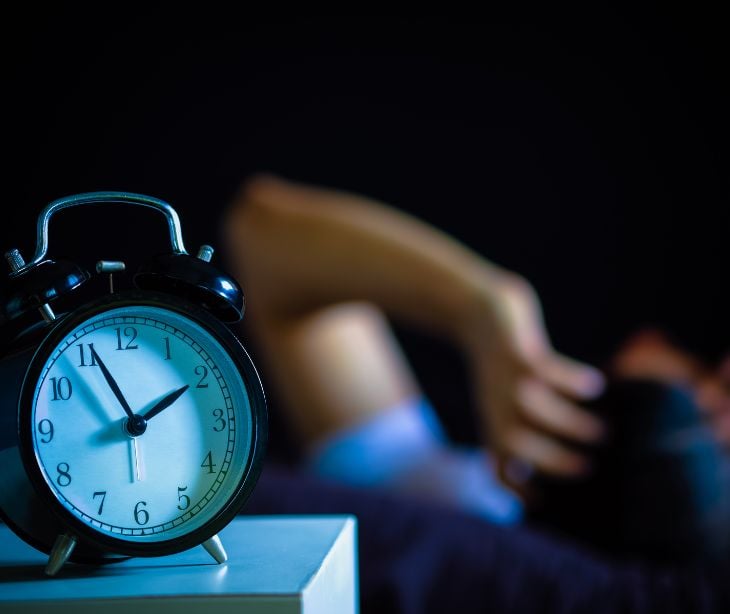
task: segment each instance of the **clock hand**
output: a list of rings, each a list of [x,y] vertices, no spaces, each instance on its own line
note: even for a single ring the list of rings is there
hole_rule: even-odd
[[[186,385],[168,394],[141,416],[143,419],[148,420],[155,416],[174,403],[190,386]]]
[[[142,457],[138,447],[139,446],[138,437],[130,437],[130,452],[132,464],[132,482],[142,480]]]
[[[113,377],[92,345],[90,346],[91,353],[98,364],[106,381],[122,407],[130,420],[134,420],[135,416],[126,400],[122,394],[120,389]]]

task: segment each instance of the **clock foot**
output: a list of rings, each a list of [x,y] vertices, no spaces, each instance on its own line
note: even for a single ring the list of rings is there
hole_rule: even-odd
[[[221,564],[227,561],[228,558],[221,541],[217,534],[213,536],[202,544],[206,551],[214,558],[217,563]]]
[[[76,539],[66,534],[59,534],[55,541],[45,570],[46,575],[53,576],[58,572],[68,559],[76,546]]]

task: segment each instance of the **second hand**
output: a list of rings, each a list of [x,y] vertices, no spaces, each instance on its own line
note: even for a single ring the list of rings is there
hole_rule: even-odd
[[[137,437],[133,437],[129,439],[131,448],[130,452],[132,459],[132,482],[137,481],[142,481],[143,477],[142,457],[141,454]]]

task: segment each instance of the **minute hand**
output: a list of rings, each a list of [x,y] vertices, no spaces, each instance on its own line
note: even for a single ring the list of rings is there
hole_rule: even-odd
[[[128,403],[122,394],[120,389],[116,382],[98,354],[90,343],[91,353],[94,359],[98,364],[106,381],[130,420],[134,420],[134,415]]]
[[[155,416],[174,403],[190,386],[186,385],[170,393],[164,397],[145,413],[141,416],[146,420],[148,420]]]

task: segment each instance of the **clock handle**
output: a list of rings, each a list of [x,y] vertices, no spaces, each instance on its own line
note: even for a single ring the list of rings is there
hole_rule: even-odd
[[[48,249],[48,228],[51,217],[60,210],[79,205],[103,203],[124,203],[142,206],[154,209],[163,214],[167,220],[172,248],[174,254],[187,254],[184,246],[180,221],[176,211],[165,201],[150,196],[126,192],[107,191],[84,193],[61,198],[47,205],[39,215],[37,227],[36,251],[32,260],[13,270],[13,274],[19,274],[43,261]]]

